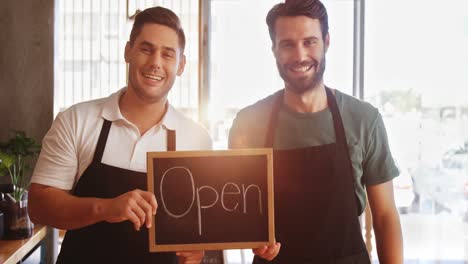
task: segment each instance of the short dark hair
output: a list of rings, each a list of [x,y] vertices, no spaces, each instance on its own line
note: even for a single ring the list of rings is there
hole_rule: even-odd
[[[287,16],[291,17],[296,16],[306,16],[313,19],[318,19],[320,23],[322,34],[324,40],[328,32],[329,27],[328,24],[328,17],[326,9],[324,5],[318,0],[286,0],[285,3],[280,3],[272,7],[268,13],[266,18],[266,22],[268,26],[270,37],[274,47],[275,43],[276,30],[275,27],[277,19],[282,16]]]
[[[185,46],[185,35],[178,17],[174,12],[169,9],[162,7],[158,6],[154,7],[148,8],[140,12],[136,15],[135,19],[130,35],[130,45],[133,46],[134,42],[138,35],[141,31],[144,24],[151,23],[167,26],[177,32],[180,47],[183,54]]]

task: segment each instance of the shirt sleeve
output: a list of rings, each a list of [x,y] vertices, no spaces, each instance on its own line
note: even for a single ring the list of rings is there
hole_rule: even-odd
[[[365,153],[363,165],[363,180],[366,185],[377,185],[391,180],[400,174],[392,156],[384,123],[379,112],[374,123],[373,129],[371,129],[367,146],[367,150]]]
[[[37,161],[31,180],[31,182],[50,186],[66,190],[71,190],[73,186],[75,178],[77,174],[78,162],[77,153],[75,145],[75,140],[73,131],[72,120],[69,118],[64,117],[67,113],[60,113],[43,139],[41,152]]]

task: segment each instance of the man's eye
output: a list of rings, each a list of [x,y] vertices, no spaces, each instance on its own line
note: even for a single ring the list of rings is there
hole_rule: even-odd
[[[148,48],[141,48],[141,51],[146,54],[150,54],[151,52],[152,51]]]
[[[306,40],[304,43],[305,46],[309,46],[314,45],[318,42],[315,40]]]
[[[173,58],[174,56],[174,54],[169,52],[165,53],[163,55],[168,58]]]

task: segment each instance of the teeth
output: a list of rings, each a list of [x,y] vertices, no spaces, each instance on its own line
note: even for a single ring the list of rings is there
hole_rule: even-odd
[[[159,76],[150,74],[143,74],[144,77],[147,78],[154,80],[161,81],[163,78]]]
[[[297,72],[301,72],[303,73],[309,70],[312,66],[313,65],[308,65],[310,66],[306,66],[291,68],[292,71]]]

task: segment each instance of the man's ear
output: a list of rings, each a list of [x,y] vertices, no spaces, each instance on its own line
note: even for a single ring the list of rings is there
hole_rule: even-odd
[[[124,54],[125,62],[128,63],[129,63],[129,57],[130,57],[129,55],[131,47],[130,42],[127,42],[125,48]]]
[[[324,43],[325,45],[325,51],[326,53],[328,49],[330,44],[330,35],[328,32],[326,36],[325,37],[325,41],[324,39],[325,43]]]
[[[274,43],[273,45],[272,43],[271,50],[276,60],[276,55],[275,48],[276,48]]]
[[[182,54],[180,59],[178,68],[177,72],[177,76],[181,76],[184,71],[185,66],[186,62],[186,56],[183,54]]]

